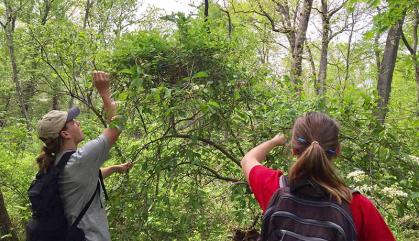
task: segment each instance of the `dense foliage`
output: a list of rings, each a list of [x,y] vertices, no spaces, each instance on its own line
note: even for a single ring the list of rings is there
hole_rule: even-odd
[[[379,35],[394,22],[387,19],[398,18],[400,11],[395,14],[383,8],[384,15],[375,12],[374,7],[384,3],[377,1],[368,5],[351,0],[343,9],[345,16],[337,16],[333,24],[340,25],[346,15],[353,21],[371,21],[356,33],[358,40],[348,44],[346,38],[330,42],[326,90],[321,96],[316,91],[316,68],[312,69],[310,58],[316,66],[320,58],[320,38],[308,39],[306,45],[310,52],[304,55],[301,93],[297,92],[289,74],[291,53],[282,50],[281,36],[270,28],[269,19],[252,12],[259,1],[227,1],[226,5],[211,2],[209,15],[205,16],[201,5],[192,16],[180,13],[159,17],[158,12],[151,10],[139,21],[133,13],[137,3],[133,1],[99,1],[86,10],[83,1],[20,1],[33,7],[19,8],[18,3],[7,1],[0,7],[0,14],[7,16],[6,6],[14,8],[18,23],[13,31],[15,56],[11,56],[6,41],[1,41],[0,76],[0,186],[14,230],[21,240],[24,236],[24,223],[29,219],[30,211],[26,191],[36,171],[35,160],[41,145],[34,130],[37,120],[52,107],[64,109],[73,104],[82,107],[81,123],[87,141],[98,136],[105,124],[100,101],[91,84],[91,73],[94,68],[111,72],[113,96],[118,103],[120,116],[115,124],[123,126],[124,131],[107,164],[132,161],[136,164],[129,174],[109,177],[106,182],[111,196],[107,209],[113,240],[230,240],[245,231],[259,229],[261,212],[247,185],[238,163],[247,150],[280,132],[288,134],[295,118],[308,111],[323,111],[337,119],[341,126],[342,154],[336,163],[341,175],[349,185],[359,190],[373,200],[385,218],[398,240],[415,240],[419,239],[418,208],[419,123],[414,64],[410,55],[400,47],[395,69],[387,117],[384,124],[375,118],[378,97],[376,86],[378,70],[374,57],[375,50],[382,54],[383,43],[376,44],[374,36]],[[265,165],[286,170],[293,160],[287,147],[274,150],[268,157]],[[414,6],[407,8],[405,30],[414,29]],[[10,63],[16,57],[21,93],[17,92]],[[48,13],[43,12],[46,2],[51,3]],[[376,14],[375,19],[367,19],[366,14]],[[25,106],[19,106],[19,97],[24,99]],[[6,40],[6,27],[0,34]],[[26,117],[22,115],[22,108],[28,112]],[[80,10],[88,14],[80,17]],[[262,1],[268,7],[271,1]],[[407,34],[408,42],[414,37]]]

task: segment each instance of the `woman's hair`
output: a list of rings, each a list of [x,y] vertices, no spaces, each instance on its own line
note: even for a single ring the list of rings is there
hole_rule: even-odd
[[[43,141],[44,145],[42,146],[40,155],[37,157],[36,161],[41,172],[47,172],[50,167],[53,166],[57,155],[59,153],[62,142],[62,139],[60,134],[57,138],[53,139],[49,139],[39,138]],[[62,130],[66,130],[66,125],[65,125]]]
[[[349,203],[352,198],[350,190],[339,177],[331,161],[336,156],[339,146],[338,136],[339,132],[338,124],[326,114],[317,112],[308,112],[303,116],[298,118],[295,122],[292,131],[292,148],[297,156],[297,160],[291,167],[289,171],[289,176],[290,182],[305,179],[309,179],[314,181],[324,188],[327,192],[339,202],[343,200]]]

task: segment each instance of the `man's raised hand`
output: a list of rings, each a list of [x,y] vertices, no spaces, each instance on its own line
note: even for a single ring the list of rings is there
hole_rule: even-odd
[[[101,71],[94,71],[93,74],[93,81],[94,85],[100,94],[105,94],[105,92],[109,92],[110,83],[109,74],[105,72]]]

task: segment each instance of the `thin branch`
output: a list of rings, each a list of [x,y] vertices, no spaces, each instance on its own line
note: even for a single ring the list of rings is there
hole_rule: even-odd
[[[234,9],[234,13],[252,13],[265,17],[269,22],[271,26],[272,31],[286,34],[290,32],[290,30],[277,28],[275,21],[270,14],[266,12],[259,1],[257,1],[257,2],[260,12],[254,10],[246,11],[235,11]]]
[[[415,52],[408,42],[408,40],[407,40],[405,35],[403,31],[400,33],[402,33],[401,37],[402,37],[403,42],[410,53],[412,55],[416,54],[415,53]]]
[[[312,7],[312,9],[316,10],[319,14],[324,15],[322,11],[316,7]]]
[[[140,119],[142,123],[142,125],[146,135],[148,135],[148,131],[143,117],[140,110],[139,111],[139,106],[137,105],[135,105],[135,107],[139,115]]]
[[[68,91],[71,93],[71,88],[69,87],[64,79],[55,67],[50,63],[48,55],[44,47],[41,42],[37,39],[33,33],[33,30],[31,29],[30,28],[31,36],[38,44],[41,49],[41,54],[42,52],[44,56],[42,58],[43,61],[56,73],[58,77],[62,82]]]
[[[206,170],[212,174],[213,174],[213,178],[214,177],[221,180],[232,182],[238,182],[239,180],[234,178],[228,177],[223,176],[221,175],[216,171],[206,166],[204,166],[197,164],[193,164],[200,167],[201,167]]]
[[[342,4],[335,9],[331,11],[328,13],[328,17],[330,18],[341,9],[342,9],[344,5],[348,2],[348,0],[344,0],[346,1],[342,2]]]
[[[180,134],[177,134],[173,135],[164,135],[161,137],[157,139],[151,141],[147,143],[136,152],[134,156],[134,159],[136,159],[138,155],[141,151],[145,149],[149,146],[154,143],[159,142],[165,139],[175,138],[186,139],[194,140],[194,139],[209,145],[213,147],[217,150],[224,154],[226,157],[235,163],[239,166],[240,166],[240,161],[239,159],[235,157],[223,147],[216,143],[208,139],[207,139],[200,137],[195,137],[191,135]]]
[[[313,56],[310,46],[308,43],[308,41],[305,42],[305,43],[307,51],[308,52],[310,65],[313,76],[313,78],[316,82],[317,79],[317,76],[316,69]]]

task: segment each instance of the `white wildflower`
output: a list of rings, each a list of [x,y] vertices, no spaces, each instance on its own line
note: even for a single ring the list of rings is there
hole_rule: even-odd
[[[419,164],[419,157],[418,156],[410,155],[409,156],[413,162],[417,164],[418,166]]]
[[[386,187],[382,189],[383,194],[391,198],[400,197],[406,197],[409,195],[406,193],[394,186],[390,186],[392,187]]]
[[[364,171],[360,170],[356,170],[354,171],[349,173],[347,176],[348,179],[352,179],[358,182],[365,180],[366,176],[367,177]]]
[[[372,191],[373,187],[369,185],[365,184],[364,184],[360,186],[357,186],[353,189],[356,190],[362,193],[370,193],[368,192]]]

